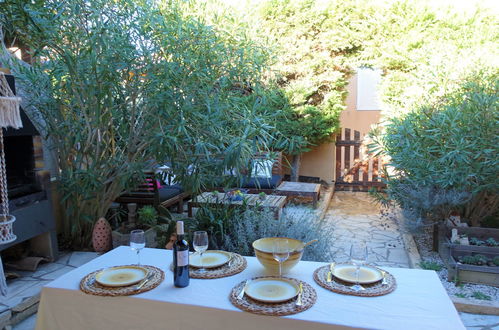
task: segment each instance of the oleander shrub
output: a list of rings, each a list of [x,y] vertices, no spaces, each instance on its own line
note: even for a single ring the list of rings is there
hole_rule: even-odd
[[[499,187],[499,163],[496,158],[499,153],[498,139],[499,131],[498,89],[499,82],[496,68],[478,72],[464,80],[460,87],[441,97],[438,101],[420,105],[405,115],[389,119],[384,132],[378,131],[373,133],[374,142],[373,147],[391,158],[390,165],[394,171],[387,175],[387,198],[401,206],[410,220],[414,222],[436,221],[447,218],[451,211],[458,211],[464,219],[474,226],[480,225],[483,220],[497,213],[499,205],[499,196],[497,192]]]

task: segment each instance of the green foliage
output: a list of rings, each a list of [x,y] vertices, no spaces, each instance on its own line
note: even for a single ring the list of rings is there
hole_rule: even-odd
[[[296,239],[307,242],[318,238],[318,242],[309,247],[305,248],[302,259],[312,261],[329,261],[334,259],[334,255],[331,251],[333,232],[332,226],[326,224],[315,215],[313,210],[300,209],[293,207],[295,211],[284,211],[279,220],[275,220],[275,215],[273,210],[261,210],[250,207],[233,219],[232,230],[225,235],[221,246],[225,249],[239,253],[243,255],[253,255],[252,242],[263,237],[287,237]]]
[[[478,291],[474,291],[471,295],[471,297],[480,300],[485,300],[489,301],[492,300],[491,296],[488,295],[480,292]]]
[[[485,242],[475,237],[471,237],[469,240],[470,245],[473,245],[480,246],[485,244]]]
[[[452,210],[459,209],[462,217],[476,227],[485,217],[498,213],[499,199],[497,192],[499,185],[497,156],[499,149],[497,144],[499,125],[498,93],[499,81],[495,70],[488,72],[480,72],[464,81],[459,89],[441,97],[440,102],[423,104],[403,116],[392,118],[386,123],[386,132],[375,131],[373,135],[375,144],[370,146],[381,150],[390,157],[390,164],[395,171],[387,177],[389,198],[397,202],[405,210],[412,214],[412,219],[421,219],[438,220],[445,219]]]
[[[476,265],[480,266],[485,265],[487,264],[488,258],[483,255],[479,254],[475,254],[477,255],[470,255],[464,256],[459,258],[459,261],[464,264]]]
[[[139,222],[144,225],[152,227],[153,226],[157,224],[158,213],[154,207],[150,205],[147,205],[142,207],[137,211],[138,217]]]
[[[493,262],[495,266],[499,266],[499,256],[497,256],[493,258],[492,262]]]
[[[303,260],[324,261],[332,260],[331,245],[332,230],[330,226],[325,226],[310,210],[299,212],[295,214],[284,212],[279,220],[276,220],[274,211],[258,207],[231,208],[223,204],[201,208],[196,213],[194,221],[188,223],[189,231],[204,230],[208,232],[210,249],[223,249],[245,255],[253,255],[252,241],[264,237],[288,237],[297,239],[307,242],[317,238],[319,242],[306,249],[303,256]]]
[[[210,185],[213,176],[228,167],[244,164],[257,149],[264,148],[270,139],[271,128],[264,118],[275,116],[253,98],[245,97],[246,86],[259,86],[263,57],[248,38],[234,38],[228,33],[203,24],[183,10],[182,2],[170,2],[166,5],[131,0],[103,1],[34,1],[10,0],[2,2],[2,23],[10,38],[31,49],[34,61],[33,68],[11,67],[30,102],[39,110],[38,122],[45,127],[45,138],[52,143],[52,149],[58,162],[63,207],[65,211],[64,232],[73,242],[75,247],[88,245],[93,222],[106,213],[111,203],[121,192],[142,182],[142,170],[155,162],[171,161],[175,176],[188,191],[198,191]],[[215,164],[214,159],[225,160]]]
[[[465,298],[468,296],[466,294],[462,293],[458,293],[454,295],[457,297],[461,298]]]
[[[429,270],[439,271],[443,269],[443,265],[433,261],[429,261],[423,260],[419,265],[422,269]]]
[[[485,242],[486,245],[490,247],[492,247],[499,246],[499,242],[498,242],[493,238],[488,238]]]
[[[223,203],[219,203],[219,204],[207,206],[205,205],[201,206],[195,214],[194,221],[190,228],[193,230],[202,230],[208,233],[210,249],[218,249],[222,248],[224,237],[233,231],[233,224],[239,216],[241,211],[239,209],[231,207]]]

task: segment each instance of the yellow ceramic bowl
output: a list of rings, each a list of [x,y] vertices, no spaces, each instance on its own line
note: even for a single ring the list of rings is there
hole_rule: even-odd
[[[300,261],[303,253],[304,248],[304,244],[302,241],[290,238],[274,237],[268,237],[259,239],[253,242],[252,245],[255,251],[255,254],[258,260],[266,269],[275,274],[278,274],[279,270],[279,265],[277,261],[273,258],[272,252],[274,243],[278,240],[282,240],[286,239],[292,252],[290,254],[288,259],[282,263],[282,273],[285,274]]]

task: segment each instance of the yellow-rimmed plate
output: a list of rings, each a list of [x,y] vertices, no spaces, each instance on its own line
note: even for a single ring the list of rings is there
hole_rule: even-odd
[[[229,262],[232,256],[229,252],[217,250],[208,250],[203,253],[202,261],[201,258],[201,254],[197,253],[190,255],[189,260],[190,266],[201,268],[214,268],[219,267]]]
[[[244,290],[245,294],[251,298],[262,302],[273,303],[283,302],[291,299],[298,295],[300,286],[290,279],[269,277],[270,278],[261,278],[249,281],[246,285]]]
[[[351,283],[356,283],[356,266],[352,264],[338,264],[334,266],[333,276],[343,281]],[[368,266],[361,266],[359,270],[359,284],[369,284],[377,282],[382,280],[382,274],[379,270],[374,267]]]
[[[116,267],[111,267],[103,270],[96,274],[95,277],[96,282],[104,286],[113,287],[118,287],[127,286],[138,283],[146,277],[148,272],[145,268],[138,266],[118,266]]]

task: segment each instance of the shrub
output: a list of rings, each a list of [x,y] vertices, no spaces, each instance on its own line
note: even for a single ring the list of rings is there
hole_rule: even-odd
[[[150,205],[146,205],[139,209],[137,213],[138,215],[138,219],[141,224],[146,225],[151,227],[157,224],[158,213],[154,207]]]
[[[423,260],[419,265],[422,269],[429,270],[439,271],[443,269],[443,266],[440,264],[436,262],[432,261],[427,261]]]
[[[499,130],[498,91],[499,83],[495,69],[493,72],[480,72],[470,77],[456,90],[444,96],[436,103],[421,105],[402,117],[390,119],[387,123],[385,132],[375,131],[372,135],[375,142],[371,147],[380,148],[391,158],[390,164],[395,171],[387,176],[388,190],[388,199],[396,202],[409,214],[412,221],[430,220],[434,221],[447,218],[451,211],[456,210],[473,226],[479,225],[484,218],[497,213],[499,206],[499,197],[497,193],[499,185],[499,162],[497,162]]]
[[[201,207],[196,214],[194,221],[188,222],[189,231],[204,230],[208,232],[210,249],[222,249],[238,253],[242,255],[254,255],[252,242],[263,237],[289,237],[307,242],[315,239],[319,241],[305,249],[302,260],[329,261],[333,259],[333,255],[331,251],[332,227],[319,220],[312,210],[300,207],[295,208],[291,211],[285,209],[279,221],[275,219],[274,211],[257,207],[237,208],[230,208],[226,205],[221,204],[215,206]]]
[[[287,237],[296,239],[307,242],[318,238],[318,242],[306,248],[303,255],[302,260],[319,261],[330,261],[334,258],[331,250],[333,229],[317,218],[313,211],[303,208],[293,208],[293,211],[285,210],[279,220],[275,220],[274,211],[266,210],[248,209],[242,213],[238,219],[233,223],[233,231],[228,234],[224,237],[223,246],[225,249],[239,253],[243,255],[253,255],[252,242],[263,237]]]

